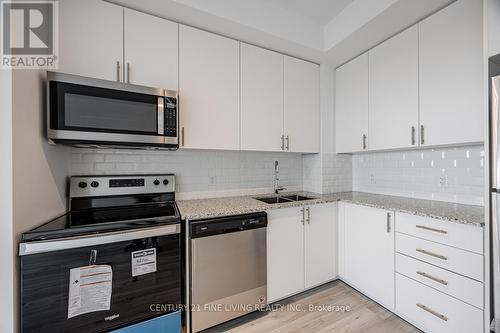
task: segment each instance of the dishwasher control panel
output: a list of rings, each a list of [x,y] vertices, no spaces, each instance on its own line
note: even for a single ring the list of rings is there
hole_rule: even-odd
[[[240,215],[216,218],[191,222],[191,238],[197,238],[211,236],[215,235],[248,230],[267,227],[267,214],[264,212],[259,213]]]

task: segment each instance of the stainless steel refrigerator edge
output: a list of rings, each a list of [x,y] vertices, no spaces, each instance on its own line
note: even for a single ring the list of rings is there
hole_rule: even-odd
[[[491,136],[490,140],[491,180],[491,254],[492,293],[491,294],[492,298],[491,303],[493,307],[491,326],[492,331],[500,332],[500,224],[500,187],[500,161],[499,159],[500,155],[498,149],[500,147],[499,136],[500,122],[499,124],[500,114],[500,55],[490,58],[490,130]]]

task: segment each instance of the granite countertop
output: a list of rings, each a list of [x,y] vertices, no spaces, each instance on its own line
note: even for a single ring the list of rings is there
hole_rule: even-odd
[[[195,220],[223,216],[243,214],[281,208],[296,207],[307,205],[340,201],[388,210],[393,210],[406,213],[481,227],[484,226],[484,206],[457,204],[445,202],[384,195],[360,192],[341,192],[325,194],[320,194],[302,191],[292,193],[315,198],[310,200],[269,204],[256,200],[255,197],[270,197],[274,195],[263,195],[241,196],[207,199],[183,200],[177,201],[178,208],[183,219]],[[282,196],[291,193],[281,193]]]

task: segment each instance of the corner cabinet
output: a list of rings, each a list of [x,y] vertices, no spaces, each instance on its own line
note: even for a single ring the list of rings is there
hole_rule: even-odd
[[[394,310],[394,249],[395,245],[394,236],[394,212],[368,207],[345,203],[339,203],[340,216],[343,220],[339,232],[343,232],[343,235],[339,233],[339,237],[343,237],[343,248],[339,248],[341,259],[341,277],[350,284],[389,309]]]
[[[267,245],[267,269],[268,299],[269,303],[282,299],[334,279],[336,275],[336,237],[335,233],[336,209],[335,203],[306,206],[272,210],[268,212]]]
[[[423,21],[419,25],[420,108],[421,136],[421,145],[430,145],[453,144],[471,142],[480,142],[484,140],[484,132],[483,125],[485,121],[484,109],[485,89],[484,85],[483,24],[483,11],[482,0],[459,0]]]
[[[179,31],[179,96],[181,131],[181,146],[185,148],[231,150],[240,150],[239,78],[239,42],[231,39],[180,24]]]
[[[336,149],[337,153],[359,152],[368,149],[368,88],[369,84],[368,77],[368,54],[367,52],[342,66],[336,70]]]

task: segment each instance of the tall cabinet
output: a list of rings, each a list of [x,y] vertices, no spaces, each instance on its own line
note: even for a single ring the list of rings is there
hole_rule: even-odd
[[[336,147],[337,153],[356,152],[368,149],[368,88],[369,84],[368,77],[368,52],[339,67],[336,71]]]
[[[369,120],[370,150],[404,148],[418,145],[418,113],[419,109],[418,92],[418,31],[417,26],[413,26],[369,51]]]
[[[240,150],[239,131],[240,122],[239,111],[239,42],[231,39],[180,24],[179,31],[179,87],[181,130],[181,146],[185,148],[235,150]]]
[[[482,0],[459,0],[423,21],[419,25],[420,106],[421,138],[421,145],[452,144],[483,141],[484,108],[483,59],[483,15]]]

